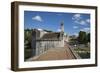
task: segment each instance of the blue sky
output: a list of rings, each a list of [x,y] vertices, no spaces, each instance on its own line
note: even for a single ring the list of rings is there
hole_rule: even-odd
[[[64,32],[69,35],[77,35],[80,30],[88,32],[90,32],[90,14],[75,13],[68,13],[54,12],[46,12],[32,11],[24,11],[24,29],[28,29],[26,28],[30,29],[34,29],[34,28],[38,29],[42,29],[51,30],[55,32],[59,32],[60,30],[60,25],[63,20],[64,26]]]

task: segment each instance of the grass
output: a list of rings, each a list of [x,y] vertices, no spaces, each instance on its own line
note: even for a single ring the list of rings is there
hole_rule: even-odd
[[[84,59],[90,58],[90,53],[86,52],[84,53],[78,53],[81,58]]]
[[[90,51],[90,49],[88,48],[76,48],[73,50],[78,51]]]
[[[77,53],[78,53],[79,56],[83,59],[91,58],[90,57],[90,48],[86,47],[87,48],[76,48],[73,50]]]

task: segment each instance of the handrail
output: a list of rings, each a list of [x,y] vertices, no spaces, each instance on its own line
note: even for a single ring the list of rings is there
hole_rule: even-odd
[[[81,57],[73,50],[74,48],[73,49],[70,45],[69,47],[70,49],[76,59],[81,59]]]
[[[67,44],[67,41],[66,43],[67,45],[70,50],[75,58],[76,59],[81,59],[81,57],[72,49],[75,49],[71,46]]]

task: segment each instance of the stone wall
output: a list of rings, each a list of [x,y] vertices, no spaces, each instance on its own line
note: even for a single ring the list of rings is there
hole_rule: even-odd
[[[39,55],[43,53],[51,48],[60,47],[64,46],[63,43],[63,41],[59,40],[54,41],[56,40],[45,40],[43,41],[39,40],[37,41],[36,42],[36,55]]]

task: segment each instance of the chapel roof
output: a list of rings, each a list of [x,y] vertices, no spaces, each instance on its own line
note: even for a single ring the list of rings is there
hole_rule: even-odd
[[[52,32],[44,34],[42,38],[40,39],[43,40],[59,40],[60,34],[59,32]]]

